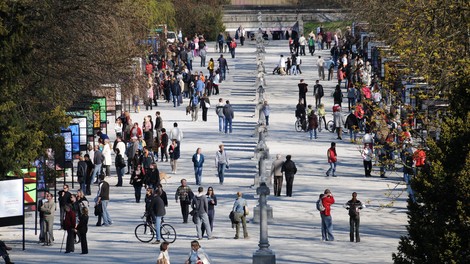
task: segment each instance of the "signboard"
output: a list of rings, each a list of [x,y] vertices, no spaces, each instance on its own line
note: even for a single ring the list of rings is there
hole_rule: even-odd
[[[67,130],[69,130],[71,131],[72,141],[72,153],[75,154],[79,154],[80,152],[80,129],[79,124],[74,123],[76,124],[71,124]]]
[[[64,139],[64,154],[65,162],[72,162],[73,158],[72,151],[72,132],[70,131],[62,130],[61,134]]]
[[[78,116],[80,117],[74,117],[71,122],[71,123],[78,124],[79,126],[79,135],[80,151],[85,151],[87,146],[87,118],[83,116]]]
[[[0,226],[18,225],[22,223],[23,219],[24,212],[23,197],[23,179],[14,179],[8,180],[0,181]]]

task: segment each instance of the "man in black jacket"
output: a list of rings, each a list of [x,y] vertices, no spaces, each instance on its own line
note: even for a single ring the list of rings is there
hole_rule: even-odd
[[[166,213],[165,206],[163,199],[161,197],[161,193],[158,189],[154,194],[153,198],[150,204],[150,214],[155,223],[156,237],[156,239],[155,243],[160,243],[161,238],[161,234],[160,230],[161,222],[163,217]]]
[[[63,225],[65,213],[65,206],[66,204],[70,204],[71,193],[69,191],[69,187],[66,183],[63,187],[63,190],[59,191],[58,193],[58,197],[60,209],[60,223],[61,229],[63,229]]]
[[[292,192],[294,176],[296,174],[297,170],[295,163],[291,160],[291,155],[286,155],[286,160],[283,165],[281,170],[284,174],[286,179],[286,196],[288,197],[292,197]]]

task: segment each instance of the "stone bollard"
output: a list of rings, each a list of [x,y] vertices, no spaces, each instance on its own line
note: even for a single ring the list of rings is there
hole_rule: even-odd
[[[260,240],[258,245],[259,249],[254,252],[253,257],[253,264],[276,264],[276,259],[275,255],[273,251],[269,249],[270,244],[268,238],[268,207],[271,208],[267,204],[267,196],[270,192],[270,190],[263,181],[257,189],[257,193],[259,196],[259,201],[258,208],[260,219]]]

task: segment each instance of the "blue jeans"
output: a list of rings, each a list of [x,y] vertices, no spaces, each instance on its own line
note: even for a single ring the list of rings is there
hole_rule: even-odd
[[[334,241],[334,237],[332,233],[333,232],[332,217],[330,216],[326,216],[323,214],[321,214],[321,224],[322,240],[327,241]]]
[[[204,213],[196,218],[196,227],[198,239],[200,239],[202,238],[202,234],[201,225],[204,224],[205,230],[206,233],[208,238],[212,237],[212,233],[209,222],[208,214],[206,213]]]
[[[223,183],[224,181],[224,171],[226,167],[226,164],[224,163],[219,163],[218,166],[217,170],[219,179],[219,183]]]
[[[101,200],[102,209],[103,211],[102,216],[103,220],[102,224],[105,225],[111,225],[112,223],[111,217],[110,216],[107,210],[107,205],[108,207],[109,200]]]
[[[225,80],[226,76],[226,71],[225,67],[223,68],[221,68],[220,75],[221,80]]]
[[[80,185],[80,187],[84,194],[86,193],[86,183],[84,180]]]
[[[102,164],[95,164],[95,167],[92,174],[91,181],[91,183],[92,185],[95,181],[95,177],[100,175],[98,174],[100,173]]]
[[[232,119],[230,118],[225,118],[225,127],[224,131],[226,134],[228,130],[230,132],[228,133],[232,133]]]
[[[292,75],[296,75],[297,73],[297,69],[296,65],[292,65],[291,69],[291,73]]]
[[[219,132],[222,132],[224,129],[225,122],[225,118],[226,117],[222,116],[217,117],[219,118]]]
[[[329,163],[330,167],[329,169],[326,173],[326,175],[329,176],[332,171],[332,175],[335,176],[336,166],[336,162],[331,162]]]
[[[121,168],[116,167],[116,169],[118,180],[117,184],[118,186],[122,186],[123,180],[124,171],[125,167]]]
[[[173,95],[172,98],[174,106],[174,107],[179,106],[180,106],[179,99],[177,95]]]
[[[200,167],[194,167],[195,175],[196,185],[201,185],[202,181],[202,171],[203,167],[202,166]]]
[[[310,139],[316,138],[314,139],[317,139],[317,129],[311,129],[310,131],[309,129]]]
[[[412,201],[415,202],[414,192],[413,191],[410,184],[411,178],[413,176],[407,173],[404,173],[404,180],[406,183],[407,187],[407,191]]]
[[[155,216],[154,220],[155,224],[156,236],[156,240],[159,241],[161,240],[161,224],[162,216]]]
[[[355,130],[350,128],[349,131],[350,140],[352,140],[356,141],[357,133]]]

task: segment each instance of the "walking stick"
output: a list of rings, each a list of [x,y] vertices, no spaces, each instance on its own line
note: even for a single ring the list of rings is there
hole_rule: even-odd
[[[64,240],[65,238],[66,230],[64,230],[64,233],[61,245],[60,252],[61,253],[63,246]]]

